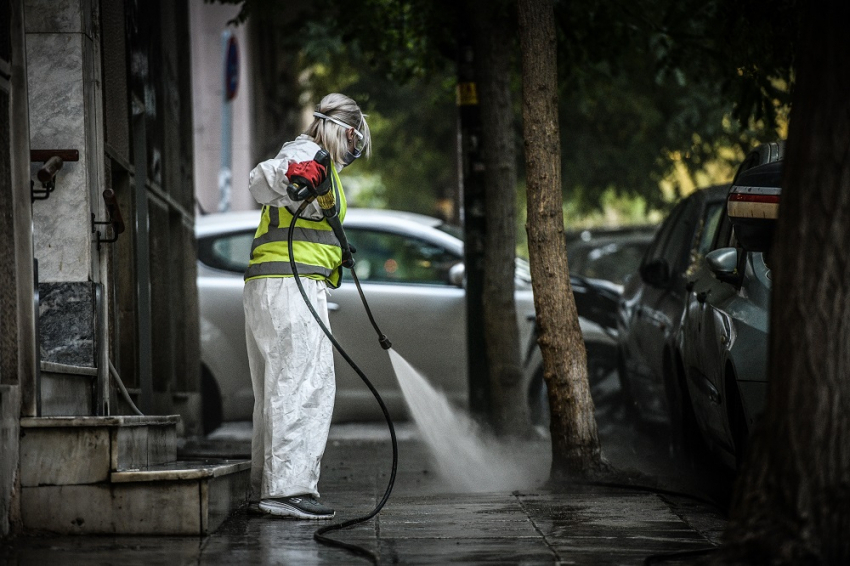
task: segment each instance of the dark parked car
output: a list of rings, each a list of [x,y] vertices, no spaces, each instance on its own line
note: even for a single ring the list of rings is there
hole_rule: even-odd
[[[674,208],[658,230],[638,269],[638,276],[630,278],[626,283],[618,307],[618,369],[624,397],[630,410],[634,410],[641,419],[649,422],[670,423],[670,402],[668,398],[673,374],[672,364],[675,359],[676,337],[685,304],[688,267],[692,265],[695,259],[709,251],[729,187],[725,185],[699,190],[680,201]]]
[[[771,275],[769,252],[778,212],[782,161],[745,168],[755,160],[744,164],[730,190],[727,210],[723,213],[715,243],[690,279],[690,292],[680,331],[682,386],[686,385],[685,398],[691,405],[686,407],[682,427],[695,426],[711,450],[727,465],[734,467],[739,463],[752,426],[764,408],[767,385],[767,356]],[[781,159],[781,153],[766,154],[765,159]],[[689,430],[683,430],[684,435],[694,434]]]
[[[655,226],[599,231],[584,231],[576,238],[568,238],[567,247],[570,282],[579,317],[587,355],[588,375],[594,401],[598,404],[620,391],[615,379],[612,388],[607,379],[616,369],[617,308],[624,281],[637,270],[641,258],[650,244]],[[542,360],[537,343],[536,325],[527,349],[526,375],[532,420],[539,424],[546,424],[548,417],[547,390],[543,379]]]

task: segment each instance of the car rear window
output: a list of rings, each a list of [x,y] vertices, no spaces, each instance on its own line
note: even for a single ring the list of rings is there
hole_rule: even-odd
[[[212,268],[238,273],[244,273],[247,268],[254,235],[254,230],[205,237],[199,240],[198,245],[199,260],[204,264]]]
[[[437,228],[436,229],[448,234],[460,240],[464,240],[464,232],[462,228],[458,226],[446,223],[442,223],[434,227]]]

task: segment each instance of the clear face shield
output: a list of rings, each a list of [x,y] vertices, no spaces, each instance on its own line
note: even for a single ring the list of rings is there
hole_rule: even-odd
[[[318,118],[329,120],[347,130],[352,129],[355,135],[353,150],[349,145],[349,149],[346,152],[343,159],[343,165],[348,165],[360,157],[365,146],[365,139],[363,134],[356,128],[337,119],[318,112],[314,112],[313,115]]]

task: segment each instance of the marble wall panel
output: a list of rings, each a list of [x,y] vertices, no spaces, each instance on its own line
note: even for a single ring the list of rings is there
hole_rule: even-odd
[[[177,437],[176,428],[171,426],[148,427],[148,445],[147,449],[149,466],[168,462],[175,461],[177,457]]]
[[[56,176],[56,188],[48,200],[34,202],[33,206],[34,244],[35,256],[39,261],[39,276],[41,281],[88,281],[91,268],[91,233],[89,195],[86,166],[86,121],[83,68],[83,36],[78,33],[48,34],[27,34],[27,52],[30,126],[30,140],[32,149],[76,149],[81,153],[79,162],[66,162]],[[33,164],[31,173],[33,177],[41,163]]]
[[[110,450],[109,429],[103,428],[72,427],[74,428],[30,428],[25,430],[21,439],[20,455],[21,463],[21,486],[88,484],[105,481],[109,478]]]
[[[197,535],[201,534],[199,487],[197,482],[144,482],[136,484],[112,485],[108,484],[28,487],[22,489],[21,500],[22,517],[25,529],[67,534],[154,534]]]
[[[115,427],[112,432],[113,440],[112,469],[116,471],[145,468],[148,464],[148,432],[153,427]]]
[[[47,417],[54,416],[73,416],[93,414],[94,406],[92,393],[94,377],[85,375],[57,373],[43,371],[41,375],[41,416]]]
[[[20,388],[15,385],[0,385],[0,454],[4,454],[0,461],[0,540],[10,534],[11,528],[10,516],[12,516],[15,486],[18,472],[20,429],[19,425],[20,403]]]
[[[160,533],[190,535],[201,535],[201,490],[197,481],[175,481],[173,482],[143,482],[120,485],[112,484],[115,504],[114,532],[132,534],[155,534]]]
[[[24,529],[67,534],[113,533],[113,510],[111,489],[107,483],[93,485],[24,487],[21,491],[21,512]]]
[[[64,283],[39,283],[40,300],[39,305],[39,332],[41,360],[74,366],[87,367],[95,367],[96,344],[95,331],[95,296],[93,284],[88,282],[68,282]]]
[[[112,431],[113,443],[112,469],[118,471],[122,470],[139,469],[158,464],[175,461],[177,457],[177,438],[175,426],[128,426],[126,427],[117,427]]]
[[[203,527],[205,533],[211,533],[218,529],[221,525],[235,509],[247,503],[250,490],[250,470],[244,470],[239,472],[216,477],[207,480],[206,523]]]
[[[81,32],[83,27],[83,17],[82,12],[83,8],[81,0],[25,0],[26,20],[25,18],[26,33],[40,33]]]

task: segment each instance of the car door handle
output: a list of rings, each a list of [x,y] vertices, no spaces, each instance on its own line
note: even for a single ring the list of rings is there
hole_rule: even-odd
[[[337,303],[332,302],[328,302],[327,307],[329,312],[330,311],[337,311],[340,309],[340,305]]]
[[[698,302],[703,303],[705,302],[709,293],[708,291],[703,291],[696,294],[696,298]]]

